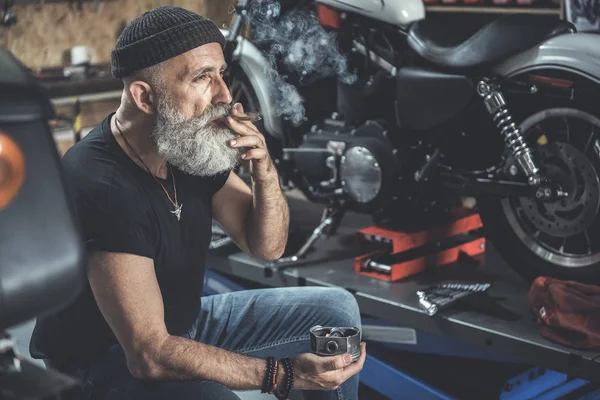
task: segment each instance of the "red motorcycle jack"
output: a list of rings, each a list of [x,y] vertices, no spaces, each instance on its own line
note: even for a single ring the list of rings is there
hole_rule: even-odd
[[[452,220],[447,224],[415,232],[404,232],[390,230],[374,226],[362,229],[357,232],[357,241],[358,245],[373,247],[380,244],[381,248],[354,258],[354,269],[359,274],[387,281],[397,281],[431,269],[445,266],[456,262],[461,254],[473,257],[484,252],[486,242],[482,232],[482,223],[478,213],[459,211],[454,216]]]

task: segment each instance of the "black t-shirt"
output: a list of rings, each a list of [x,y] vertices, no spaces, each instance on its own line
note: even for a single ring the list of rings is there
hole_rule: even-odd
[[[174,208],[160,184],[147,172],[130,159],[117,142],[110,129],[111,115],[66,153],[62,160],[65,177],[87,250],[129,253],[153,259],[157,278],[164,304],[165,322],[169,333],[178,335],[190,329],[200,310],[207,251],[211,240],[212,197],[224,184],[230,173],[225,173],[209,178],[195,177],[173,168],[178,202],[183,205],[180,222],[172,212]],[[118,342],[101,314],[88,284],[81,295],[66,309],[38,320],[33,335],[30,349],[33,357],[64,360],[86,358],[103,351]],[[173,181],[169,173],[168,178],[160,181],[174,201]]]

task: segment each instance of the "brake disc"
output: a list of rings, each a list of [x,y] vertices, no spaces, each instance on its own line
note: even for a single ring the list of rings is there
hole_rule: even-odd
[[[592,223],[597,214],[600,203],[600,184],[593,165],[583,152],[568,144],[560,142],[556,142],[541,147],[538,154],[543,176],[547,177],[549,181],[560,185],[561,189],[568,193],[568,197],[548,201],[540,200],[533,197],[523,197],[519,199],[524,214],[537,229],[555,237],[565,237],[572,236],[588,228]]]

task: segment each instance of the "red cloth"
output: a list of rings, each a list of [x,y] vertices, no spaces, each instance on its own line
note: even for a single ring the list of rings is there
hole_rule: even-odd
[[[536,316],[542,336],[554,342],[578,349],[600,349],[600,286],[586,284],[570,281],[563,281],[546,277],[538,277],[533,283],[528,294],[528,306]]]

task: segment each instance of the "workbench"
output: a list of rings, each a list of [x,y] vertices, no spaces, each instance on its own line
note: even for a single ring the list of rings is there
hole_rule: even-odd
[[[482,265],[473,262],[456,264],[440,268],[397,282],[388,282],[359,275],[353,269],[353,258],[359,253],[354,241],[357,229],[373,225],[369,217],[348,213],[335,236],[317,241],[312,251],[301,262],[285,267],[275,267],[247,256],[235,248],[229,250],[215,249],[209,256],[208,266],[213,270],[232,277],[238,277],[268,287],[297,286],[324,286],[344,288],[354,294],[363,314],[398,325],[413,328],[418,332],[435,335],[497,355],[499,360],[510,360],[561,372],[569,376],[596,383],[600,382],[600,351],[580,351],[556,344],[543,338],[540,334],[533,315],[525,303],[529,285],[514,272],[501,258],[489,241]],[[419,304],[416,291],[442,281],[459,281],[491,282],[491,286],[486,295],[475,302],[443,309],[433,316],[429,316]],[[312,204],[292,197],[289,201],[291,212],[291,225],[290,242],[306,239],[313,228],[318,224],[323,206]],[[291,244],[287,248],[295,250]]]

